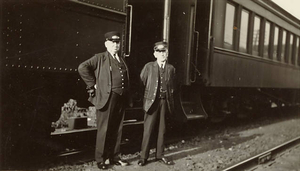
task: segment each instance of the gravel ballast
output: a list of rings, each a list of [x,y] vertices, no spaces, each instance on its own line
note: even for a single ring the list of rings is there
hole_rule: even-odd
[[[149,163],[145,166],[142,167],[137,165],[137,159],[138,153],[121,156],[129,160],[132,165],[124,167],[116,166],[110,166],[108,170],[124,171],[133,170],[140,171],[138,170],[147,171],[163,171],[167,170],[178,171],[206,171],[221,170],[240,161],[270,149],[296,137],[300,136],[300,124],[299,111],[295,116],[287,120],[284,116],[278,119],[273,120],[267,119],[258,124],[256,123],[250,126],[244,127],[243,126],[226,128],[225,130],[213,135],[199,135],[187,140],[182,140],[179,142],[168,145],[166,149],[166,156],[174,159],[175,164],[171,166],[167,166],[150,158]],[[82,164],[72,165],[66,165],[49,168],[46,170],[99,170],[96,165],[95,161]],[[152,148],[152,154],[154,151]]]

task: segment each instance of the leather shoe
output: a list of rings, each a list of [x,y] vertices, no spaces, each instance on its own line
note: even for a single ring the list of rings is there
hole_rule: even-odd
[[[146,165],[147,161],[146,159],[140,159],[138,162],[139,167],[140,166],[142,166]]]
[[[110,160],[110,164],[113,164],[119,166],[128,166],[129,164],[129,162],[125,160],[121,160],[113,161],[115,160]]]
[[[173,165],[174,163],[174,162],[167,159],[167,158],[164,157],[160,159],[156,159],[166,165]]]
[[[102,170],[104,170],[108,169],[108,167],[105,163],[101,162],[100,162],[98,163],[97,164],[98,168]]]

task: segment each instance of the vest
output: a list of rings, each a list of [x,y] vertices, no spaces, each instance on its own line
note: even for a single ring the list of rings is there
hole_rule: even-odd
[[[112,72],[111,70],[112,76],[112,91],[120,95],[122,95],[126,90],[128,86],[127,73],[127,71],[125,65],[121,59],[119,63],[117,60],[118,59],[111,58],[111,66]]]
[[[165,75],[165,69],[167,68],[163,68],[163,70],[160,66],[159,68],[159,91],[158,95],[159,93],[159,98],[164,99],[166,98],[167,87]]]

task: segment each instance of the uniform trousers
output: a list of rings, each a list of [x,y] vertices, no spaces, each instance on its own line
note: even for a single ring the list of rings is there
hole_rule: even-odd
[[[150,147],[150,141],[153,136],[154,138],[154,130],[158,130],[157,134],[156,145],[156,158],[160,160],[163,156],[164,148],[164,137],[166,130],[165,121],[165,117],[167,106],[166,100],[164,99],[156,99],[156,100],[153,105],[153,109],[150,110],[150,113],[146,113],[144,119],[144,124],[143,139],[141,149],[141,159],[148,159],[149,155]]]
[[[112,92],[106,105],[101,109],[96,111],[97,119],[97,134],[96,141],[95,158],[97,163],[101,162],[105,162],[106,159],[111,159],[115,161],[120,159],[119,153],[120,155],[120,147],[122,132],[124,116],[124,97],[114,92]]]

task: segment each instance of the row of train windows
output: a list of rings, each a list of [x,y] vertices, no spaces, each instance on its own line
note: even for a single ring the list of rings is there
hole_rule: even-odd
[[[248,9],[241,8],[240,15],[236,15],[238,12],[238,6],[227,2],[225,23],[224,42],[224,48],[234,50],[245,53],[266,58],[294,65],[300,65],[300,59],[299,36],[287,31],[271,22],[255,14],[252,14]],[[238,19],[234,17],[240,16],[241,17]],[[238,25],[241,27],[236,27]]]

